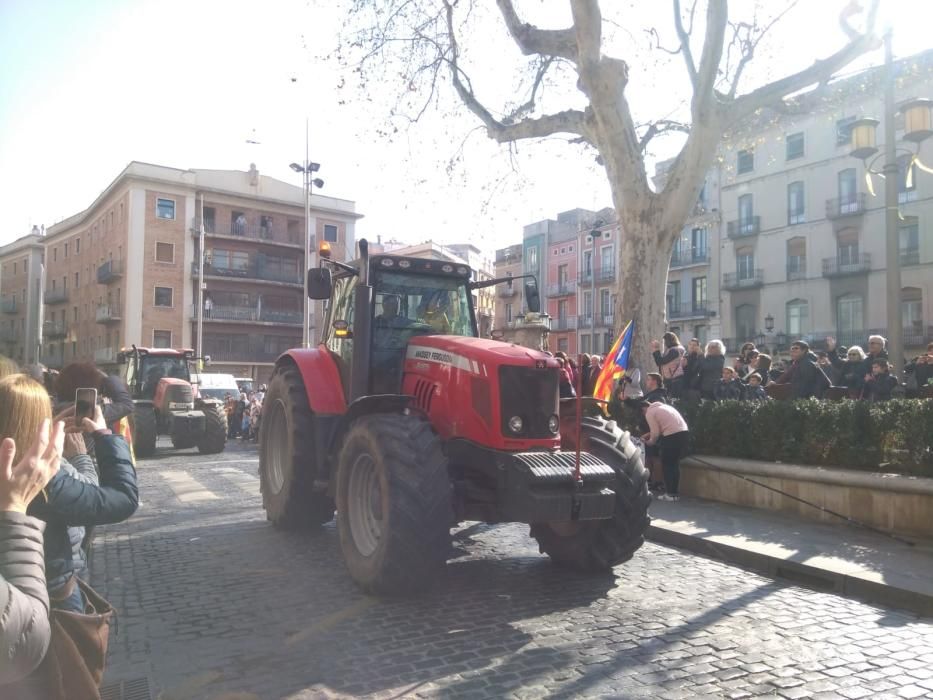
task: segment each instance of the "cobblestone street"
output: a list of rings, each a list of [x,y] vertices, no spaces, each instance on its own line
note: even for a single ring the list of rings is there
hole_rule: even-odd
[[[265,520],[259,495],[258,455],[254,447],[235,445],[211,457],[165,451],[139,464],[141,507],[128,523],[98,529],[93,551],[92,582],[118,609],[107,676],[110,697],[123,697],[148,683],[151,696],[169,700],[202,698],[433,697],[746,697],[759,695],[792,698],[933,697],[933,621],[768,579],[731,566],[649,543],[612,576],[588,577],[557,570],[537,550],[524,525],[471,525],[456,531],[447,578],[432,595],[417,600],[385,601],[361,595],[343,569],[333,524],[315,536],[277,532]]]

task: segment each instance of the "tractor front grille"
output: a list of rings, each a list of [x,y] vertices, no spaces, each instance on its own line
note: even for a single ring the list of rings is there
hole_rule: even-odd
[[[171,384],[166,389],[166,399],[169,403],[180,404],[190,404],[194,402],[192,386],[186,383],[184,384]]]
[[[538,369],[529,367],[503,366],[499,369],[501,420],[501,429],[504,436],[530,439],[554,438],[548,427],[548,418],[558,413],[558,385],[559,377],[557,368]],[[509,429],[509,419],[516,415],[522,417],[523,429],[518,435]]]

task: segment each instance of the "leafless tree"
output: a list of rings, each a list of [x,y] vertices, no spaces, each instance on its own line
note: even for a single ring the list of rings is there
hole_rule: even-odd
[[[475,0],[354,0],[347,27],[353,27],[352,40],[344,45],[344,59],[350,59],[365,81],[368,69],[392,56],[406,86],[406,99],[417,98],[418,106],[410,116],[415,120],[439,101],[439,94],[449,86],[485,128],[489,137],[502,144],[562,135],[595,149],[606,173],[621,230],[615,322],[632,318],[640,330],[634,361],[648,367],[647,333],[658,333],[665,323],[665,301],[670,252],[695,205],[706,174],[715,159],[722,136],[765,108],[780,109],[790,95],[823,83],[876,44],[874,29],[879,0],[869,0],[866,8],[853,1],[839,15],[845,42],[837,51],[802,70],[745,92],[741,80],[766,34],[797,1],[792,0],[767,20],[738,21],[730,17],[728,0],[706,0],[702,37],[693,29],[704,4],[694,0],[683,8],[680,0],[672,0],[673,26],[679,45],[665,50],[655,29],[649,31],[655,47],[680,56],[689,79],[689,120],[658,119],[646,124],[636,124],[626,93],[630,66],[625,60],[603,53],[606,24],[599,0],[569,0],[571,26],[544,29],[522,20],[513,0],[496,0],[498,19],[529,63],[528,83],[524,87],[527,98],[495,111],[480,100],[481,91],[472,82],[462,59],[466,50],[482,51],[483,37],[463,33],[472,13],[491,11],[492,3]],[[683,142],[658,192],[651,188],[644,161],[651,140],[670,132],[682,133]],[[571,81],[578,105],[545,113],[538,108],[541,91],[558,79]]]

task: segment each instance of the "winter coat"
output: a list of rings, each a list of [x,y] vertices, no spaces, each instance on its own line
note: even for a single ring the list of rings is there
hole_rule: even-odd
[[[700,377],[699,388],[703,397],[709,399],[714,398],[715,389],[722,377],[722,372],[725,361],[724,355],[709,355],[702,358],[700,362],[699,373]]]
[[[862,398],[871,401],[886,401],[891,399],[892,390],[898,386],[898,382],[896,377],[888,373],[878,375],[873,375],[872,378],[864,382],[862,392]]]
[[[571,378],[571,372],[566,368],[562,368],[560,371],[559,386],[559,398],[572,398],[577,396]]]
[[[818,365],[816,354],[809,352],[792,364],[790,368],[782,375],[778,383],[790,383],[792,387],[793,399],[800,399],[816,397],[821,399],[830,384],[830,380]]]
[[[925,387],[933,378],[933,362],[928,361],[924,363],[919,362],[921,356],[918,356],[905,366],[905,374],[914,376],[918,389]]]
[[[741,400],[743,397],[743,385],[738,379],[728,380],[721,379],[714,389],[714,396],[717,401],[732,400]]]
[[[848,387],[850,395],[858,396],[861,392],[864,381],[863,360],[851,360],[840,358],[836,352],[832,352],[827,354],[831,364],[836,371],[837,375],[835,379],[836,386]]]
[[[49,604],[43,565],[43,523],[37,519],[21,513],[0,511],[0,696],[5,696],[2,686],[25,678],[39,665],[46,653],[50,637]]]
[[[750,401],[767,401],[771,399],[767,394],[764,387],[760,385],[756,386],[748,385],[744,387],[743,396],[743,400]]]
[[[872,363],[879,359],[889,360],[889,354],[883,350],[881,352],[875,355],[869,354],[865,359],[861,361],[860,376],[864,382],[865,375],[872,375]]]
[[[79,554],[81,538],[77,538],[77,552],[74,545],[76,534],[67,526],[82,527],[120,522],[130,517],[138,506],[138,491],[135,470],[127,443],[121,436],[108,434],[95,434],[94,438],[100,476],[99,485],[80,480],[71,474],[67,468],[56,473],[46,487],[47,499],[37,498],[29,505],[28,513],[47,522],[45,552],[48,588],[53,593],[69,582],[72,576],[82,570],[85,564],[83,554]]]
[[[650,402],[658,402],[668,404],[670,404],[670,398],[666,389],[662,387],[646,393],[643,398]]]
[[[703,357],[698,353],[688,353],[683,357],[684,371],[684,375],[687,389],[699,390],[700,386],[700,368]]]
[[[678,345],[669,349],[662,355],[660,350],[653,351],[653,358],[658,367],[659,372],[666,383],[675,378],[680,377],[683,373],[683,368],[681,360],[685,353],[685,349],[682,346]]]

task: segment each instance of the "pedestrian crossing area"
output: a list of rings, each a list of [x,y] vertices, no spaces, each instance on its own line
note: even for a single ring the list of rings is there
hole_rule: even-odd
[[[145,472],[146,477],[168,487],[173,496],[182,504],[196,504],[228,500],[237,494],[258,497],[260,493],[260,479],[258,475],[258,460],[235,462],[242,467],[230,466],[232,462],[192,463],[193,469],[183,469],[168,465],[164,468]]]

